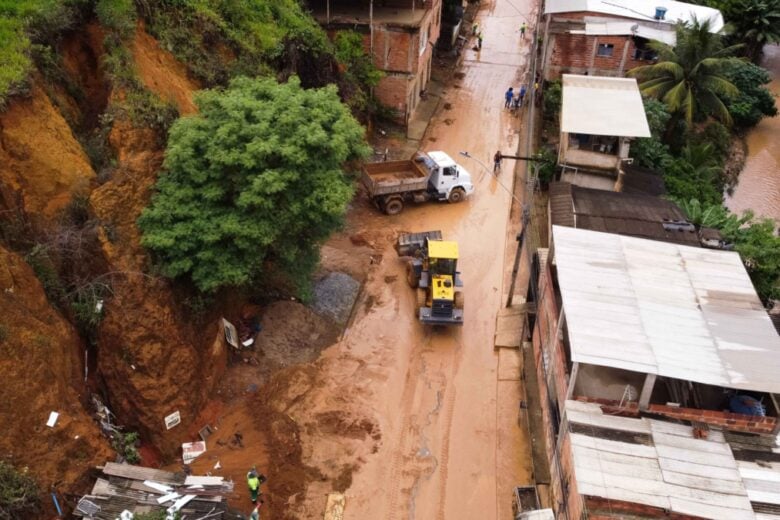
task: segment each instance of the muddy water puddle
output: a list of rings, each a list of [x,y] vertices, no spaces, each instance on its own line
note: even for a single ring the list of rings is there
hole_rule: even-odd
[[[739,213],[751,208],[756,215],[775,219],[780,223],[780,117],[763,119],[747,136],[748,153],[746,162],[732,196],[726,198],[726,205],[731,211]],[[769,70],[773,77],[772,81],[767,87],[776,95],[780,95],[780,45],[765,46],[762,66]]]

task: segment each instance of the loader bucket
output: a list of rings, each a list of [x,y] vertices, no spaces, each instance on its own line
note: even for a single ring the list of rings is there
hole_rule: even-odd
[[[399,235],[395,248],[398,256],[414,256],[416,252],[423,249],[426,244],[426,239],[433,240],[442,240],[442,234],[440,230],[433,231],[430,231],[414,233],[408,233]]]

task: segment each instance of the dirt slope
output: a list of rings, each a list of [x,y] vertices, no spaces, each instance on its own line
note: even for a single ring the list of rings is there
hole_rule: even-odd
[[[42,288],[31,268],[17,255],[0,247],[0,372],[2,376],[0,387],[0,423],[4,426],[0,438],[0,458],[9,460],[18,467],[28,467],[44,491],[59,482],[59,491],[67,491],[91,467],[113,457],[113,453],[92,418],[84,412],[80,399],[85,398],[82,367],[83,346],[72,326],[50,306]],[[53,429],[45,425],[51,411],[60,412],[60,418]]]
[[[65,208],[76,194],[87,194],[95,178],[95,174],[86,155],[65,120],[39,85],[33,85],[31,97],[16,99],[0,117],[0,209],[20,208],[38,222],[51,222]]]

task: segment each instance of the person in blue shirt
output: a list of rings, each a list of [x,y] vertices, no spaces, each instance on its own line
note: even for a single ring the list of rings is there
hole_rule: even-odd
[[[505,108],[510,108],[514,94],[513,87],[509,87],[505,94]]]
[[[523,84],[520,89],[519,96],[519,106],[522,106],[525,95],[527,91],[526,85],[524,84]]]

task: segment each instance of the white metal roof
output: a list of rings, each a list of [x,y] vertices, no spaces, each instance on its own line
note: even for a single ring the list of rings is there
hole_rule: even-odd
[[[586,16],[586,21],[585,30],[573,30],[569,32],[574,34],[597,35],[636,35],[647,39],[660,41],[669,45],[674,46],[676,42],[676,32],[672,30],[666,30],[649,27],[629,21],[588,21]]]
[[[699,21],[711,20],[711,32],[719,32],[724,26],[723,17],[719,10],[713,8],[670,0],[546,0],[545,5],[545,14],[572,12],[587,12],[609,14],[639,20],[647,20],[664,24],[674,24],[678,22],[691,22],[695,16]],[[667,9],[664,20],[654,20],[656,7],[662,7]]]
[[[636,79],[630,78],[604,77],[563,74],[563,83],[561,122],[561,132],[611,136],[638,137],[651,137],[641,96]]]
[[[757,296],[738,254],[553,225],[553,249],[568,331],[573,361],[605,366],[725,387],[780,393],[780,337]]]
[[[629,418],[603,414],[598,404],[566,401],[566,427],[579,426],[569,433],[578,492],[582,494],[654,506],[682,514],[705,518],[735,520],[764,518],[754,511],[750,501],[780,506],[780,464],[762,461],[761,465],[736,459],[731,447],[721,431],[709,430],[706,440],[694,438],[693,427],[645,418]],[[603,434],[608,430],[628,433],[644,442],[626,442],[618,439],[628,437],[616,435],[609,438]]]

